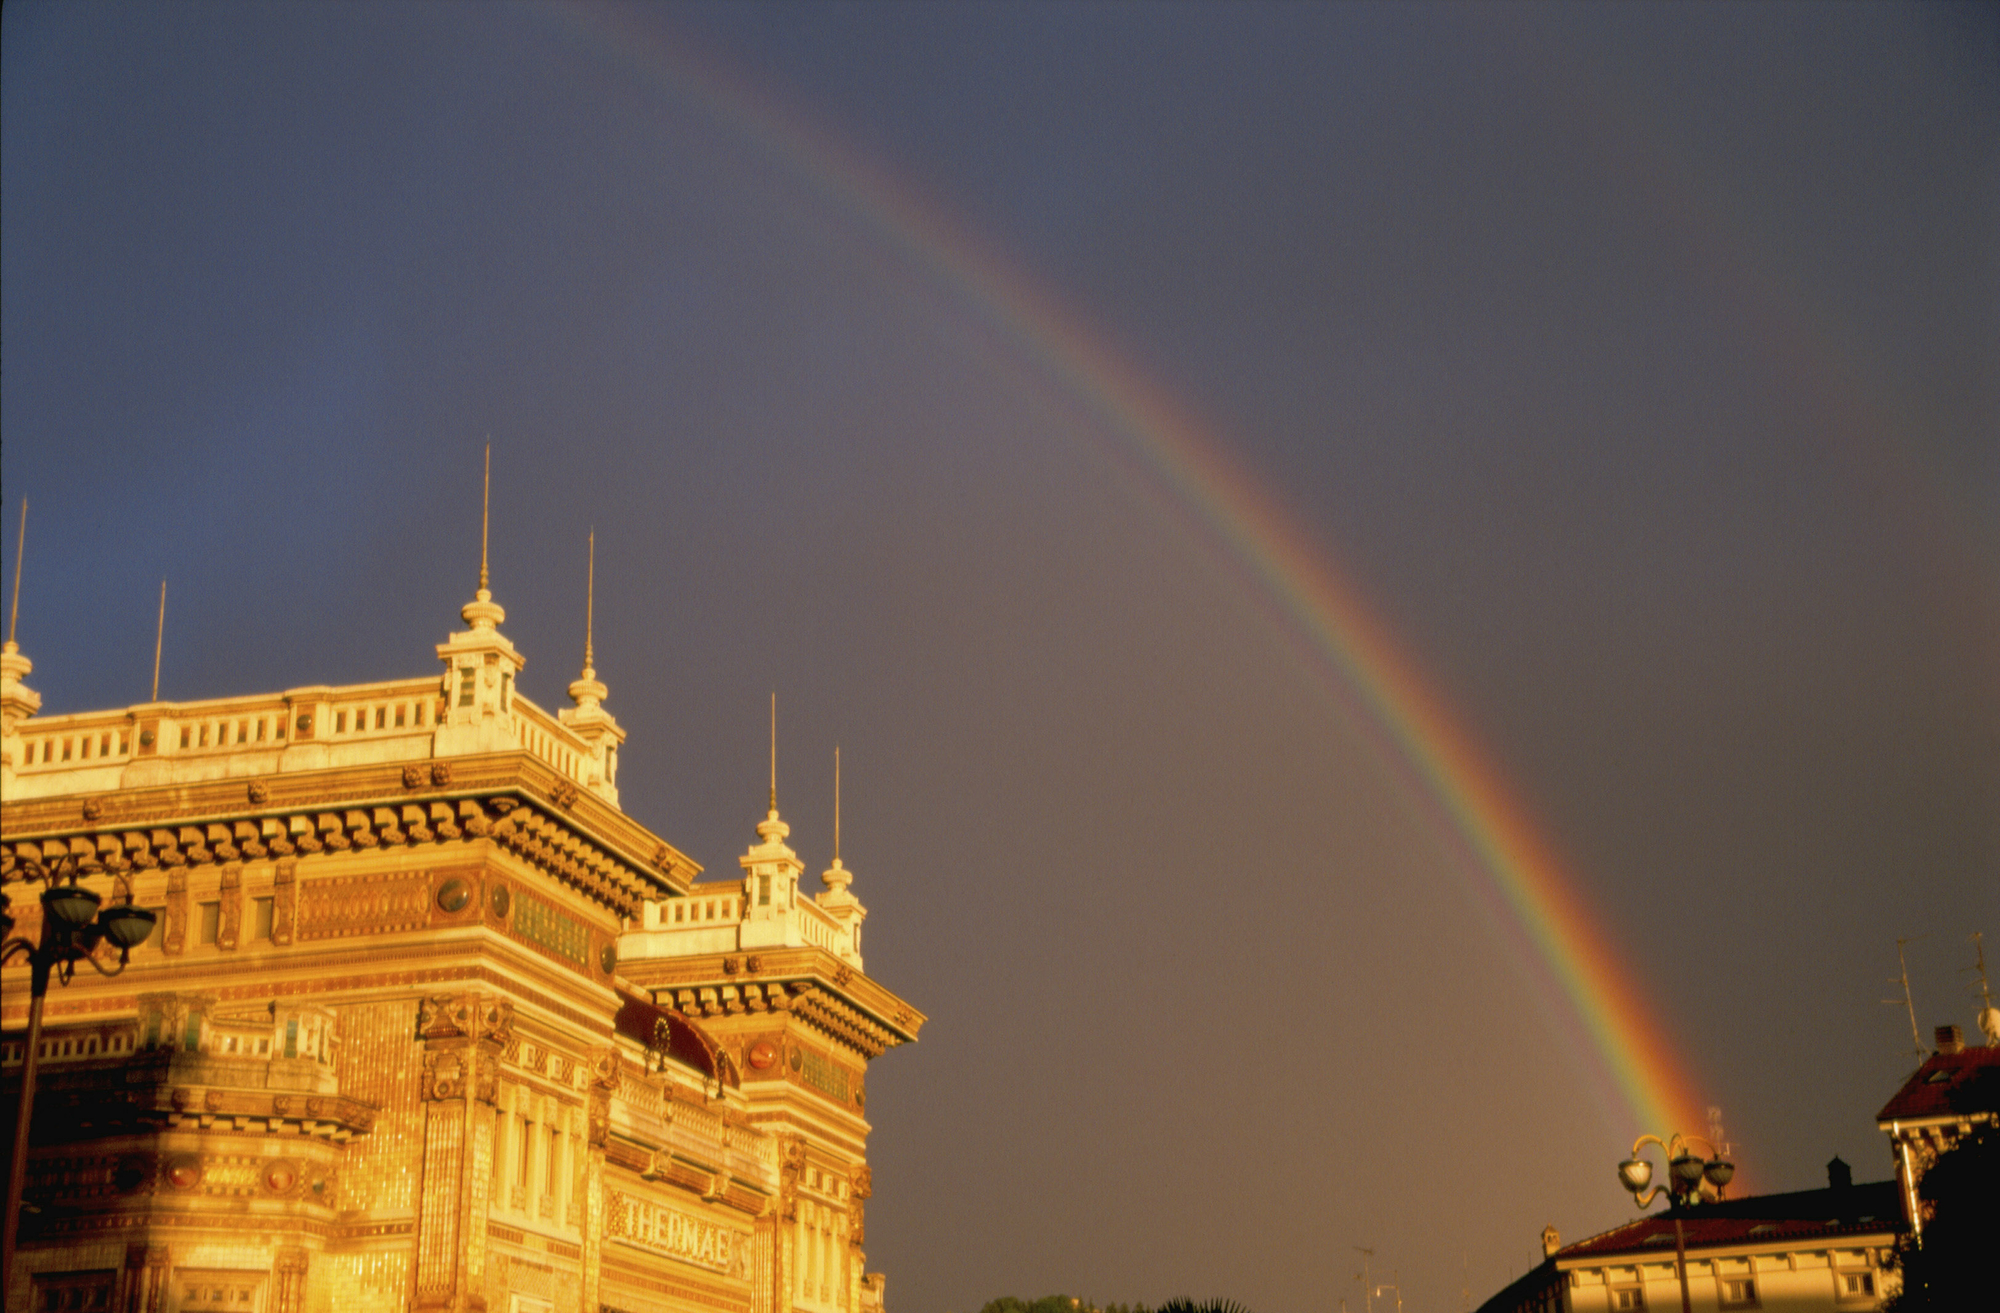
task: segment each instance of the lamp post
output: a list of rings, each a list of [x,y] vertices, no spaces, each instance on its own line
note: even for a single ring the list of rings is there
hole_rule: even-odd
[[[1700,1204],[1704,1185],[1712,1188],[1719,1201],[1733,1176],[1734,1166],[1709,1140],[1675,1133],[1666,1140],[1646,1134],[1635,1140],[1630,1157],[1618,1167],[1620,1183],[1631,1193],[1638,1208],[1644,1210],[1663,1192],[1675,1210]],[[1683,1313],[1692,1313],[1682,1217],[1674,1215],[1677,1272]],[[1668,1159],[1668,1184],[1649,1188],[1654,1166],[1639,1153],[1647,1143],[1657,1145]],[[1692,1152],[1691,1142],[1703,1143],[1712,1157],[1705,1161]]]
[[[5,1217],[4,1262],[0,1262],[0,1292],[9,1291],[20,1223],[45,997],[52,978],[67,985],[78,961],[86,961],[102,975],[118,975],[128,963],[130,951],[148,939],[156,920],[155,913],[132,905],[130,888],[122,878],[115,879],[114,897],[122,895],[123,901],[104,908],[102,895],[77,883],[80,867],[73,857],[51,864],[22,859],[6,876],[44,884],[39,943],[12,934],[15,924],[5,895],[0,893],[0,963],[25,956],[30,968],[31,998],[18,1107],[17,1126],[11,1156]],[[107,942],[118,950],[116,966],[106,966],[95,954],[100,944]]]

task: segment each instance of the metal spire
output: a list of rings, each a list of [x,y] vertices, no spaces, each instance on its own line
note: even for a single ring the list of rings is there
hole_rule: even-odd
[[[586,641],[583,676],[586,680],[594,677],[594,654],[593,639],[594,617],[594,525],[590,532],[587,578],[586,609]]]
[[[25,496],[22,501],[16,559],[16,567],[12,591],[12,598],[6,642],[10,649],[15,646],[15,634],[18,617],[18,607],[23,554],[25,542],[25,519],[27,508]]]
[[[770,708],[770,768],[769,809],[772,815],[777,815],[776,762],[776,698],[774,690],[771,695]]]
[[[841,778],[840,747],[836,744],[835,755],[835,778],[834,782],[835,804],[833,823],[833,862],[837,867],[840,862],[841,802],[840,792]]]
[[[485,447],[483,487],[482,492],[482,522],[481,561],[478,590],[483,594],[489,592],[488,549],[490,494],[490,439]]]
[[[153,670],[151,701],[158,702],[159,676],[163,641],[166,594],[166,582],[163,578],[161,586],[158,623],[156,631],[156,641],[155,660]]]

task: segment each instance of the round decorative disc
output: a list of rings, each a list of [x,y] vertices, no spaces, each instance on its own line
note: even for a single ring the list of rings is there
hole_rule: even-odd
[[[437,891],[436,900],[438,907],[448,913],[456,913],[462,911],[469,903],[471,896],[470,890],[464,880],[454,877],[444,882]]]

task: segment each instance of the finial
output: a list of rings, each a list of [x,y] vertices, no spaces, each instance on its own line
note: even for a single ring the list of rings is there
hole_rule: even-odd
[[[482,525],[481,560],[478,590],[482,595],[488,593],[489,587],[488,558],[488,543],[490,516],[490,439],[485,446],[482,497]]]
[[[6,642],[7,651],[18,650],[15,642],[23,554],[25,542],[25,519],[27,508],[25,496],[22,501],[16,557],[16,567],[12,591],[12,598]]]
[[[594,527],[590,533],[586,599],[586,640],[583,667],[579,678],[569,686],[569,694],[583,712],[597,713],[600,701],[609,693],[607,687],[597,679],[594,667],[593,629],[594,625]]]
[[[770,701],[770,768],[769,809],[772,816],[777,816],[776,761],[776,698],[773,690]]]
[[[490,523],[490,491],[491,445],[489,440],[485,446],[482,494],[481,561],[478,587],[474,600],[461,607],[461,616],[471,629],[477,631],[493,631],[505,618],[505,610],[493,601],[489,586],[488,547]]]
[[[841,775],[840,750],[836,744],[835,755],[833,854],[830,868],[822,873],[822,882],[831,893],[837,896],[836,901],[845,901],[847,888],[852,882],[853,874],[844,868],[840,855],[840,779]]]
[[[158,622],[156,630],[156,645],[150,702],[158,702],[159,676],[163,643],[165,602],[166,598],[166,582],[163,578],[161,586]]]

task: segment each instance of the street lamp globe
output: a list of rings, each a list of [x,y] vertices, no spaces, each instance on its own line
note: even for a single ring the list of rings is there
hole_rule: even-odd
[[[77,885],[59,885],[46,889],[40,896],[45,911],[57,928],[73,934],[89,925],[96,915],[102,900],[100,895],[94,891]]]

